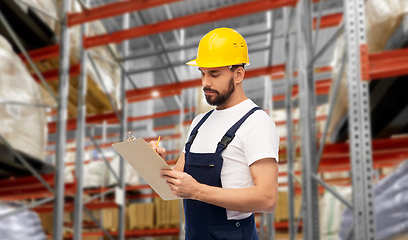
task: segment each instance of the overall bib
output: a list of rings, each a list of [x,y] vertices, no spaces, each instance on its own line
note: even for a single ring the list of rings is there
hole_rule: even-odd
[[[188,199],[183,199],[184,203],[186,240],[207,240],[211,239],[222,240],[258,240],[257,231],[253,214],[248,218],[240,220],[227,220],[226,209],[199,201]],[[260,109],[258,106],[252,109],[230,128],[218,144],[215,153],[191,153],[190,149],[198,130],[211,114],[213,110],[207,113],[195,127],[192,131],[188,140],[185,146],[185,162],[184,171],[192,176],[197,182],[208,185],[218,187],[222,187],[221,178],[221,171],[223,164],[222,152],[234,138],[235,133],[244,121],[254,112]]]

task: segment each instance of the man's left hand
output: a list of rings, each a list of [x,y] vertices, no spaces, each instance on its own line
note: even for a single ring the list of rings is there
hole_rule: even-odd
[[[170,171],[172,170],[162,170],[161,173],[161,177],[164,178],[171,189],[174,195],[175,195],[182,198],[189,199],[196,199],[199,193],[199,189],[200,183],[199,183],[190,175],[184,172],[181,172],[176,170]]]

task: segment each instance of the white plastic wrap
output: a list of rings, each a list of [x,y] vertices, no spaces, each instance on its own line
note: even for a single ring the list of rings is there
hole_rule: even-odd
[[[320,240],[338,240],[339,238],[338,234],[340,230],[340,225],[342,220],[340,217],[342,213],[347,207],[329,192],[326,191],[323,196],[323,197],[320,201],[319,207],[320,211]],[[341,195],[350,201],[351,201],[352,190],[351,187],[335,186],[334,189]]]
[[[97,187],[106,186],[108,182],[109,178],[108,169],[103,161],[92,161],[87,164],[84,165],[84,176],[83,187],[86,188]]]
[[[408,0],[368,0],[365,7],[367,44],[369,52],[370,53],[380,52],[384,50],[387,42],[401,22],[403,18],[404,14],[408,13]],[[347,111],[348,107],[347,90],[347,70],[345,67],[343,74],[337,98],[334,103],[334,110],[329,127],[329,132],[332,133],[335,129],[337,124]],[[333,83],[339,74],[343,53],[346,46],[344,32],[337,40],[335,45],[332,64],[333,68],[332,75]],[[330,91],[330,97],[333,93],[333,87]]]
[[[43,240],[47,239],[46,235],[45,235],[38,215],[34,212],[26,210],[22,212],[0,219],[0,239],[9,240],[20,240],[24,239],[37,240]],[[14,207],[14,204],[4,203],[0,203],[0,216],[15,210],[21,207],[23,207],[19,205]]]
[[[120,91],[119,87],[120,81],[120,70],[118,66],[116,66],[94,57],[94,59],[99,70],[103,81],[108,93],[110,94],[117,104],[119,103]],[[78,25],[70,28],[70,55],[71,63],[79,62],[79,55],[80,25]],[[53,0],[26,0],[30,3],[45,11],[52,16],[57,16],[57,14]],[[57,38],[59,40],[60,32],[60,24],[56,22],[48,17],[38,13],[38,15],[50,29],[54,31]],[[90,24],[88,36],[105,34],[106,31],[100,21],[94,21]],[[88,61],[86,66],[88,75],[97,85],[104,92],[95,72],[92,67],[91,63]],[[112,56],[105,47],[96,47],[89,50],[108,59],[113,60]],[[76,12],[83,11],[77,1],[72,1],[71,9],[70,12]],[[110,46],[117,56],[119,54],[116,49],[116,45],[112,44]],[[24,9],[28,8],[23,4],[19,4]],[[60,6],[61,0],[56,0],[57,4]]]
[[[19,57],[14,53],[10,44],[0,35],[0,127],[0,134],[16,149],[26,154],[39,160],[44,160],[47,134],[47,130],[46,113],[44,108],[35,107],[15,104],[3,104],[6,102],[19,102],[29,104],[43,104],[39,90],[39,86],[34,80],[28,72]]]
[[[124,163],[125,167],[125,183],[128,185],[139,185],[140,183],[140,177],[138,173],[125,161]],[[116,155],[110,163],[117,176],[119,177],[119,168],[120,158],[117,156]],[[117,184],[117,182],[115,178],[111,172],[109,170],[109,185],[113,185]]]

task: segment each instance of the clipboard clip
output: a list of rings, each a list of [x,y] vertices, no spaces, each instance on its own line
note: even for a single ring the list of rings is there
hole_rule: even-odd
[[[124,139],[124,143],[125,142],[132,140],[135,140],[136,139],[130,130],[127,135],[128,135],[128,139]]]

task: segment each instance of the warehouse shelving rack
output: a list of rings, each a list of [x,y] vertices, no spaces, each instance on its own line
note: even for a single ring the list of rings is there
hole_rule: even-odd
[[[69,0],[64,3],[60,12],[61,38],[60,44],[28,53],[23,50],[25,58],[31,65],[42,83],[47,86],[46,81],[58,78],[55,71],[41,74],[32,62],[55,56],[60,56],[59,80],[58,117],[54,128],[58,136],[56,147],[56,174],[42,177],[34,173],[45,184],[48,197],[17,211],[27,209],[54,200],[54,239],[62,239],[62,220],[64,205],[64,196],[69,192],[76,192],[74,239],[81,239],[82,209],[85,204],[77,199],[82,199],[82,165],[78,160],[76,167],[76,186],[67,186],[63,178],[65,164],[62,160],[65,154],[66,130],[76,125],[78,146],[83,146],[85,124],[109,119],[121,123],[120,140],[125,138],[126,123],[130,120],[126,115],[126,103],[151,99],[153,91],[160,91],[161,97],[180,95],[182,90],[202,85],[201,80],[197,79],[126,91],[124,87],[129,74],[162,69],[174,68],[178,64],[172,64],[134,72],[126,72],[126,66],[122,66],[121,93],[122,111],[90,117],[85,117],[84,97],[86,87],[84,83],[85,68],[81,68],[87,58],[87,49],[133,38],[243,15],[283,7],[285,12],[285,47],[288,57],[286,65],[275,65],[246,71],[247,78],[265,75],[269,75],[273,80],[286,77],[287,83],[296,75],[300,80],[299,89],[301,101],[302,133],[302,156],[304,163],[302,173],[303,179],[302,190],[295,188],[293,166],[294,153],[293,144],[291,107],[292,86],[288,84],[286,94],[287,124],[288,129],[287,146],[290,210],[289,230],[293,240],[296,232],[293,205],[293,196],[297,193],[303,194],[303,218],[309,220],[303,224],[304,239],[318,239],[317,195],[324,189],[317,186],[318,182],[334,194],[330,187],[316,176],[316,172],[344,169],[350,169],[350,157],[343,153],[350,152],[353,177],[354,200],[353,205],[340,197],[344,203],[350,207],[355,206],[355,219],[359,219],[354,228],[356,239],[374,239],[374,220],[372,214],[372,196],[369,190],[371,188],[372,164],[377,167],[401,160],[408,156],[408,150],[401,144],[408,139],[393,139],[375,140],[371,142],[368,129],[370,120],[367,111],[367,80],[383,77],[407,74],[407,50],[399,50],[369,55],[365,47],[364,26],[364,0],[345,0],[345,24],[341,25],[328,43],[316,53],[313,51],[311,7],[310,1],[279,0],[267,1],[256,0],[249,3],[244,3],[140,27],[129,29],[127,13],[177,1],[178,0],[161,0],[118,2],[78,13],[68,14]],[[314,97],[318,90],[314,88],[313,74],[321,71],[313,69],[313,63],[334,41],[345,28],[348,39],[348,68],[350,79],[350,116],[353,120],[350,134],[351,138],[351,148],[346,144],[321,145],[318,152],[316,148],[317,144],[315,133]],[[82,34],[86,35],[86,22],[124,14],[124,30],[108,35],[90,37],[84,36],[80,65],[69,67],[69,43],[68,28],[82,23]],[[65,113],[67,108],[67,89],[68,77],[80,74],[78,116],[76,120],[67,120]],[[320,10],[319,15],[313,22],[317,37],[319,28],[337,26],[342,18],[341,13],[323,17]],[[298,32],[296,44],[300,61],[298,72],[294,74],[295,43],[288,35],[294,12],[296,6]],[[127,56],[127,45],[122,43],[124,57],[119,62],[147,56],[143,55]],[[336,162],[335,166],[325,157],[328,153],[336,154]],[[124,190],[123,163],[122,159],[120,175],[120,188]],[[123,240],[125,233],[122,226],[114,235]],[[120,207],[119,227],[124,225],[123,207]],[[77,159],[83,159],[83,148],[77,147]],[[54,190],[48,186],[55,176]],[[95,207],[99,209],[112,203],[107,202]],[[183,46],[169,51],[193,47]],[[281,100],[283,96],[275,96],[273,100]],[[364,155],[364,161],[360,161],[358,155]],[[25,180],[15,184],[20,185],[26,184]],[[151,54],[164,54],[160,50]],[[325,139],[327,127],[321,138]],[[321,90],[322,94],[327,93],[327,89]],[[269,34],[269,30],[258,34]],[[157,233],[164,230],[151,230]],[[370,153],[372,143],[374,152]],[[182,115],[186,111],[178,111]],[[323,66],[326,71],[331,69]],[[95,197],[108,193],[104,192]],[[88,5],[82,2],[83,7]],[[108,231],[103,232],[109,236]]]

